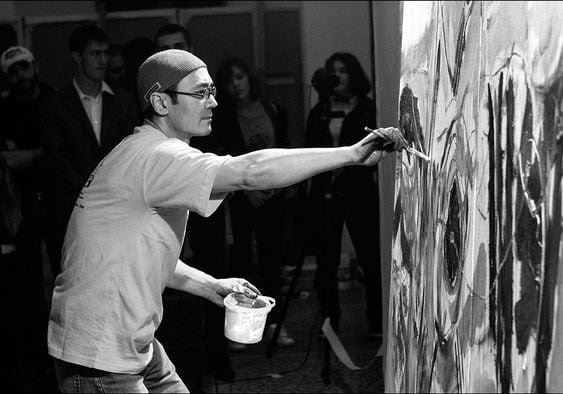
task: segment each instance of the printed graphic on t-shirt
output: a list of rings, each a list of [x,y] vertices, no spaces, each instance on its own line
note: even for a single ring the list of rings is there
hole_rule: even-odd
[[[94,179],[96,172],[98,168],[103,166],[103,161],[99,163],[99,164],[96,168],[89,176],[80,192],[78,197],[75,203],[75,206],[79,208],[84,209],[84,195],[85,189],[89,188],[89,187]]]

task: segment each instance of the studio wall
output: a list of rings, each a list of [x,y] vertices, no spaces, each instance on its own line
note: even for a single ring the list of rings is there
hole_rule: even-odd
[[[563,83],[563,6],[557,2],[403,2],[400,96],[397,103],[400,126],[413,147],[431,157],[428,162],[406,152],[397,156],[396,167],[393,238],[385,385],[387,392],[563,392],[563,304],[563,256],[562,215],[563,137],[561,122]]]

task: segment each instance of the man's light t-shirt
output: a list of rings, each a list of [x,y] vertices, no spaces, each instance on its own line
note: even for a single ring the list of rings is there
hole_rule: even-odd
[[[145,125],[136,129],[134,134],[126,138],[105,157],[86,182],[77,200],[68,225],[63,250],[62,272],[56,279],[49,325],[48,340],[49,354],[65,361],[110,372],[123,373],[139,373],[149,362],[152,356],[152,341],[163,314],[162,293],[175,269],[182,246],[189,211],[194,211],[203,216],[209,216],[221,203],[226,194],[211,195],[213,183],[218,170],[228,157],[204,153],[177,139],[169,138],[151,126]]]

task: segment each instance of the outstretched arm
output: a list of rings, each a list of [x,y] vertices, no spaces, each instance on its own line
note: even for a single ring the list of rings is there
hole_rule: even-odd
[[[218,171],[213,188],[213,192],[226,192],[238,190],[258,190],[289,186],[319,173],[350,165],[360,165],[371,166],[375,165],[389,153],[394,150],[401,150],[406,146],[406,142],[398,129],[394,128],[377,129],[386,138],[386,144],[382,144],[382,139],[370,134],[356,144],[350,146],[329,148],[264,149],[228,159]]]

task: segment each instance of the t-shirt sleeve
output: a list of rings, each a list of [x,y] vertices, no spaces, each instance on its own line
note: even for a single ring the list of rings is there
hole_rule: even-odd
[[[159,145],[146,163],[145,174],[143,185],[145,200],[150,207],[157,208],[185,208],[204,216],[209,216],[216,210],[225,197],[227,193],[212,193],[212,189],[218,170],[230,156],[220,156],[210,153],[204,153],[178,140],[170,140]]]

